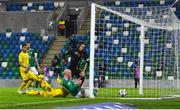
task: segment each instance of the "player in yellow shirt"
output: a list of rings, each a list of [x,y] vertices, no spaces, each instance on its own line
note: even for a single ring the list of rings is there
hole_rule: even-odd
[[[46,80],[42,80],[40,84],[43,90],[40,91],[36,90],[26,91],[26,94],[31,95],[40,95],[46,97],[50,96],[51,97],[64,97],[68,95],[69,93],[69,91],[67,90],[60,84],[62,80],[58,78],[60,77],[58,76],[57,80],[60,85],[60,87],[58,88],[53,88]],[[64,70],[65,74],[68,74],[69,75],[66,70],[65,72]]]
[[[51,86],[47,81],[43,80],[41,82],[41,87],[44,89],[40,91],[36,90],[26,91],[26,94],[31,95],[40,95],[46,97],[64,97],[68,95],[69,93],[66,89],[62,87],[56,88],[51,87]]]
[[[64,72],[64,78],[62,79],[59,78],[59,75],[57,79],[58,84],[59,82],[60,88],[55,88],[51,87],[51,85],[46,81],[45,80],[41,81],[41,86],[43,89],[42,91],[38,91],[34,90],[26,92],[27,94],[32,95],[40,95],[45,97],[49,96],[54,97],[64,97],[68,95],[69,93],[74,96],[76,96],[80,90],[80,86],[82,82],[81,80],[77,80],[76,83],[72,81],[72,79],[71,70],[65,69]]]
[[[29,56],[27,52],[27,45],[25,44],[22,45],[22,50],[19,55],[19,60],[20,70],[20,74],[22,78],[22,81],[20,86],[18,90],[17,89],[17,93],[18,93],[22,94],[23,92],[24,89],[25,91],[27,87],[28,88],[34,80],[38,81],[42,81],[41,80],[38,76],[33,73],[29,66]]]

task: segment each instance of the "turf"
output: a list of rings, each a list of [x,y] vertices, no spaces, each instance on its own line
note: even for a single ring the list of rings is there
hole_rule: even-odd
[[[142,109],[180,109],[180,98],[172,99],[153,100],[137,100],[121,99],[117,99],[117,97],[113,97],[109,98],[109,97],[104,98],[100,98],[99,96],[103,94],[100,92],[98,97],[97,97],[93,99],[85,98],[81,98],[77,99],[73,97],[69,96],[65,98],[59,97],[49,97],[33,96],[29,96],[25,94],[21,95],[17,94],[16,91],[17,88],[0,88],[0,108],[19,108],[17,109],[23,108],[21,109],[27,108],[31,109],[35,108],[40,109],[48,109],[72,106],[79,105],[83,105],[94,104],[104,102],[116,102],[132,104],[137,108]],[[104,91],[108,92],[108,90],[99,90],[102,91]]]

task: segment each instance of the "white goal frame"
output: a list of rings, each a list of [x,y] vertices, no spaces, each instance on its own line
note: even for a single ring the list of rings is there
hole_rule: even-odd
[[[94,64],[95,46],[95,24],[96,12],[96,8],[99,8],[107,11],[126,19],[127,20],[137,24],[141,26],[140,37],[140,80],[139,95],[142,95],[143,97],[143,76],[144,58],[144,39],[145,35],[144,30],[145,32],[144,27],[148,27],[157,29],[172,30],[176,29],[180,29],[180,24],[175,24],[168,26],[163,26],[159,24],[155,24],[146,22],[142,20],[138,19],[128,15],[124,14],[120,12],[115,11],[104,6],[99,5],[94,3],[92,3],[91,6],[91,19],[90,36],[90,58],[89,81],[89,86],[90,98],[94,98],[93,92],[94,86]],[[179,72],[177,72],[177,76],[179,76]],[[177,61],[177,65],[178,63],[178,59],[176,59]],[[179,78],[177,79],[178,81],[176,82],[179,82]]]

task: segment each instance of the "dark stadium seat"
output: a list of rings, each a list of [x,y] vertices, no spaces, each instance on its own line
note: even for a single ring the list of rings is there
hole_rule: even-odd
[[[111,2],[107,1],[109,2],[104,2],[104,5],[110,7],[115,7],[113,6],[120,7],[137,7],[140,5],[138,4],[143,4],[145,6],[162,6],[167,5],[165,6],[171,5],[176,1],[174,0],[165,0],[165,3],[163,4],[160,3],[161,0],[120,0],[120,1],[120,4],[118,5],[117,6],[115,2]],[[178,2],[173,6],[177,8],[176,10],[176,14],[180,20],[180,11],[179,13],[180,9],[179,6],[180,8],[180,2]],[[102,15],[104,15],[103,12]],[[119,1],[119,0],[116,0],[118,1]]]
[[[6,37],[6,34],[4,33],[0,33],[0,62],[8,62],[8,66],[7,67],[3,69],[0,64],[0,78],[3,79],[19,78],[19,74],[18,57],[20,50],[21,52],[20,45],[21,45],[26,42],[32,42],[32,48],[39,52],[39,59],[41,62],[42,57],[47,51],[48,48],[54,39],[54,37],[52,36],[48,36],[48,41],[44,41],[34,33],[26,32],[28,33],[22,33],[12,32],[12,33],[11,37]],[[20,41],[20,36],[24,36],[26,37],[24,42],[22,41]]]
[[[112,31],[111,28],[106,28],[106,25],[104,25],[99,29],[96,30],[97,40],[95,43],[98,44],[103,41],[104,45],[109,45],[108,50],[110,51],[108,54],[109,55],[107,59],[104,54],[107,54],[104,50],[100,48],[97,48],[95,51],[95,56],[101,57],[105,58],[105,63],[107,63],[107,68],[113,61],[112,57],[110,56],[116,56],[116,54],[120,54],[121,48],[127,47],[127,52],[126,54],[122,54],[124,63],[119,68],[121,69],[121,73],[125,75],[125,76],[130,74],[130,71],[128,70],[124,70],[128,67],[124,68],[123,67],[123,66],[127,66],[127,63],[130,61],[136,61],[134,60],[138,59],[138,53],[140,52],[140,48],[139,37],[132,33],[137,33],[137,27],[139,26],[129,22],[131,29],[130,31],[129,29],[129,35],[128,35],[125,37],[122,33],[122,32],[126,30],[125,28],[122,30],[118,30],[121,31],[121,32],[121,34],[116,33],[110,36],[113,37],[118,36],[119,40],[120,43],[121,41],[121,45],[120,46],[116,46],[117,50],[115,49],[113,49],[113,39],[107,37],[103,38],[105,37],[102,38],[102,36],[106,36],[106,32],[108,31]],[[175,0],[165,0],[165,3],[160,4],[160,0],[120,0],[120,4],[117,5],[115,2],[104,2],[104,4],[105,6],[114,7],[114,6],[119,7],[137,7],[140,5],[138,4],[143,4],[145,6],[158,6],[171,5],[173,4]],[[103,10],[100,14],[100,18],[102,19],[97,19],[96,22],[97,23],[105,24],[110,23],[112,24],[112,27],[117,27],[120,29],[122,29],[122,27],[126,21],[125,22],[120,19],[117,22],[116,19],[119,19],[115,16],[112,16],[111,14],[104,11]],[[148,60],[149,61],[147,65],[152,66],[152,67],[155,66],[153,62],[160,62],[163,60],[159,58],[156,56],[164,55],[161,53],[162,54],[158,54],[160,51],[164,49],[164,45],[158,45],[158,48],[156,48],[149,46],[148,48],[145,44],[145,50],[149,50],[153,51],[150,53],[146,53],[145,51],[145,55],[144,60]],[[152,38],[151,36],[149,39],[149,43],[150,43],[153,45],[161,44],[162,42],[166,42],[157,36],[159,35],[156,33],[151,33]],[[180,2],[179,2],[173,7],[176,7],[176,12],[175,10],[176,15],[180,18],[180,8],[179,6]],[[107,71],[111,72],[115,71],[117,68],[115,62],[114,65],[110,70]],[[110,19],[108,20],[103,19],[107,16],[110,16]],[[171,59],[166,59],[170,61],[169,62],[173,60]],[[95,61],[95,65],[98,65],[97,61],[96,63]],[[171,37],[167,38],[172,40],[172,38]],[[134,65],[134,63],[132,66],[133,69]],[[156,71],[154,68],[153,71]],[[97,28],[99,26],[98,24]],[[136,56],[134,55],[135,53],[136,55]],[[168,64],[171,65],[171,64],[172,63]],[[120,65],[122,64],[117,64]]]
[[[55,10],[54,3],[55,2],[48,2],[42,3],[34,2],[33,1],[32,6],[28,6],[28,4],[26,3],[7,3],[6,7],[7,5],[7,9],[5,10],[10,11],[30,11],[35,10],[36,11],[40,11],[42,10],[39,10],[39,6],[43,6],[44,8],[42,11],[51,11]],[[27,7],[27,9],[23,10],[23,6]]]

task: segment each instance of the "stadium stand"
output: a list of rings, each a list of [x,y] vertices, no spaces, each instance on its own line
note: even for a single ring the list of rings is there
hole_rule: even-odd
[[[140,45],[139,41],[138,28],[139,26],[135,24],[122,19],[115,16],[113,16],[109,13],[102,11],[100,14],[100,19],[96,20],[97,24],[102,24],[102,26],[101,27],[97,27],[96,32],[97,39],[96,44],[104,43],[104,46],[109,46],[110,53],[107,53],[105,49],[97,48],[95,51],[95,56],[99,56],[102,58],[96,58],[95,61],[100,60],[104,60],[104,61],[107,66],[107,72],[108,72],[112,73],[116,71],[120,71],[122,74],[122,76],[130,76],[134,74],[131,74],[135,65],[136,64],[131,64],[131,68],[126,68],[129,66],[129,62],[138,60],[138,54],[140,51]],[[149,64],[144,64],[149,66],[153,68],[152,69],[153,72],[157,71],[158,67],[157,68],[154,62],[159,62],[159,66],[161,62],[162,63],[163,59],[160,59],[160,56],[164,55],[163,53],[159,54],[165,47],[162,45],[168,41],[168,39],[172,39],[170,34],[167,39],[163,39],[163,37],[159,37],[154,33],[147,33],[149,34],[153,34],[149,39],[150,46],[145,46],[145,50],[152,50],[152,52],[147,52],[146,51],[144,60],[150,61],[152,62],[145,62]],[[167,1],[159,0],[152,1],[144,0],[140,1],[130,0],[121,0],[121,2],[118,1],[114,2],[105,2],[104,5],[112,8],[115,7],[134,7],[157,6],[172,5],[174,1],[172,0],[173,1],[165,0]],[[114,37],[108,37],[105,38],[101,36],[108,36],[108,32],[109,32],[113,31],[111,27],[118,27],[119,31],[121,31],[121,33],[110,33],[112,34],[110,35]],[[114,60],[114,56],[117,56],[120,52],[122,57],[123,55],[123,58],[121,59],[123,63],[119,64],[116,63],[116,57]],[[113,47],[114,43],[112,42],[115,40],[116,36],[120,36],[118,38],[119,42],[123,45],[114,46],[114,49]],[[175,10],[178,17],[180,11],[177,3],[176,6]],[[167,65],[173,65],[173,62],[169,62],[173,59],[165,59],[170,63],[168,64],[164,64]],[[158,48],[154,48],[152,47],[153,45],[157,45],[158,42]],[[99,67],[100,65],[97,61],[95,65],[95,66]],[[112,24],[109,28],[107,24]],[[125,24],[129,24],[126,28]],[[106,20],[107,17],[109,17],[109,20]],[[162,30],[160,33],[164,33]],[[111,65],[107,65],[109,64],[113,64],[113,66]],[[127,14],[125,11],[123,12]],[[103,25],[106,24],[105,26]],[[129,42],[132,41],[134,42]],[[107,48],[109,47],[104,47]],[[154,50],[151,49],[153,48]],[[111,66],[113,67],[108,67]]]
[[[103,23],[107,24],[110,23],[113,25],[110,27],[119,27],[119,29],[121,29],[122,33],[128,30],[129,29],[124,27],[124,25],[128,23],[129,24],[131,28],[128,32],[129,33],[128,37],[125,38],[123,34],[118,33],[114,33],[113,36],[119,36],[119,41],[123,44],[117,48],[113,48],[111,47],[108,49],[112,51],[108,57],[105,50],[98,47],[95,51],[95,56],[101,56],[101,58],[95,58],[95,61],[100,60],[104,60],[107,67],[107,72],[110,72],[117,71],[117,69],[122,72],[122,76],[129,76],[134,74],[130,74],[135,66],[136,65],[132,63],[131,68],[124,68],[128,66],[128,62],[132,61],[136,61],[139,57],[134,55],[135,53],[137,56],[140,50],[139,35],[135,34],[134,35],[131,33],[138,33],[138,28],[139,26],[133,23],[127,22],[121,18],[120,18],[113,16],[109,13],[103,12],[103,11],[99,14],[101,19],[96,20],[97,23]],[[174,2],[174,0],[122,0],[120,1],[104,2],[104,5],[110,7],[140,7],[153,6],[157,6],[172,5]],[[170,36],[165,40],[161,38],[157,38],[155,34],[149,40],[152,46],[153,45],[157,44],[158,41],[159,43],[159,48],[157,48],[151,53],[145,53],[145,60],[147,60],[150,58],[154,59],[150,61],[154,61],[152,62],[148,62],[148,65],[152,66],[152,71],[156,72],[157,67],[153,67],[153,62],[160,62],[164,59],[158,59],[158,56],[164,55],[162,54],[156,54],[161,50],[165,48],[161,44],[166,42],[166,40],[171,39]],[[108,38],[104,39],[100,36],[104,36],[106,35],[108,31],[112,31],[111,29],[106,28],[106,26],[101,26],[103,27],[97,27],[96,31],[97,39],[96,43],[99,44],[101,43],[97,41],[103,41],[103,42],[105,46],[109,45],[112,46],[113,44],[113,38]],[[121,51],[127,52],[124,56],[124,61],[125,62],[120,65],[116,65],[116,59],[113,58],[114,54],[119,54],[120,52]],[[87,35],[83,36],[76,34],[78,35],[74,35],[75,46],[77,46],[78,42],[86,42],[86,44],[90,44],[88,40],[86,40]],[[180,19],[180,2],[179,2],[172,7],[172,8],[175,12],[175,13]],[[65,54],[68,50],[70,40],[68,39],[67,38],[65,46],[60,51],[61,55]],[[153,48],[150,46],[145,46],[145,49],[150,50]],[[110,16],[110,20],[104,20],[106,16]],[[113,67],[108,67],[110,63],[114,63]],[[98,67],[101,65],[98,63],[94,65]],[[173,65],[173,62],[170,62],[169,65]],[[118,23],[113,21],[117,21],[118,19]],[[103,29],[103,32],[99,30]],[[85,51],[89,51],[89,47],[88,49]],[[165,59],[169,61],[171,60],[169,59]],[[129,41],[133,41],[133,43],[131,42]],[[164,31],[160,32],[163,33],[163,32]],[[102,58],[107,58],[105,59]],[[116,66],[121,66],[119,67]]]
[[[169,6],[167,5],[171,6],[175,1],[176,0],[120,0],[122,1],[104,2],[104,6],[113,7],[139,7],[154,6],[165,6],[163,5]],[[171,8],[174,8],[175,13],[178,17],[180,20],[180,2],[178,2]]]
[[[84,35],[84,36],[76,34],[75,34],[73,38],[74,39],[68,39],[70,38],[67,39],[65,45],[64,44],[64,48],[61,49],[60,52],[61,56],[64,56],[67,58],[68,57],[64,55],[68,52],[71,51],[75,51],[75,49],[77,49],[79,43],[82,42],[86,44],[85,53],[89,55],[90,53],[90,46],[89,45],[90,39],[89,35]],[[67,62],[64,66],[63,64],[61,68],[65,68],[69,65],[68,64]],[[73,44],[70,43],[74,42],[73,43]],[[64,59],[66,60],[68,59]]]
[[[12,32],[11,34],[4,33],[0,33],[0,60],[1,64],[0,69],[0,79],[15,79],[19,78],[19,72],[18,59],[18,55],[21,49],[21,45],[26,42],[30,42],[32,44],[32,48],[37,50],[34,51],[37,51],[39,56],[38,55],[39,61],[40,63],[41,61],[43,56],[46,52],[48,48],[53,41],[54,40],[54,36],[48,36],[40,37],[38,33],[33,33],[29,32],[23,33]]]
[[[7,11],[52,11],[59,7],[63,7],[63,2],[45,2],[41,3],[35,2],[31,2],[27,3],[8,3],[6,4],[7,8]]]
[[[6,79],[7,78],[18,78],[19,72],[17,71],[19,71],[17,63],[10,64],[9,62],[17,62],[17,54],[20,50],[20,45],[24,42],[20,41],[19,36],[25,36],[27,41],[34,43],[33,47],[32,48],[38,47],[38,49],[42,55],[40,59],[42,59],[42,56],[46,53],[47,49],[51,43],[54,39],[54,37],[50,36],[48,41],[44,41],[34,33],[28,33],[24,34],[20,33],[12,33],[11,37],[7,37],[5,33],[0,33],[0,62],[2,62],[0,69],[0,78]],[[55,10],[58,6],[63,8],[63,3],[50,2],[46,2],[40,3],[35,2],[33,3],[8,3],[6,4],[7,8],[7,11],[51,11]],[[104,2],[105,7],[106,6],[113,7],[125,7],[156,6],[170,5],[175,1],[173,0],[121,0],[121,2],[117,1],[109,2]],[[131,55],[134,53],[138,53],[139,51],[139,41],[138,36],[132,37],[134,36],[131,36],[127,38],[129,39],[124,39],[124,37],[120,37],[119,40],[121,42],[123,41],[126,48],[128,52],[129,53],[125,55],[124,60],[126,62],[137,59],[138,56]],[[89,35],[80,35],[76,34],[73,39],[75,42],[75,47],[77,46],[79,42],[84,42],[88,45],[86,49],[86,53],[90,53],[89,44]],[[119,18],[113,18],[114,20],[119,20],[118,25],[113,22],[110,20],[109,22],[102,20],[96,21],[97,22],[101,22],[112,23],[113,26],[121,27],[122,26],[126,23]],[[60,50],[61,55],[65,54],[67,51],[70,44],[69,45],[70,41],[68,38],[66,41],[65,47]],[[123,66],[127,66],[127,63],[123,63],[121,68],[117,67],[123,71],[123,75],[129,75],[129,74],[131,70],[126,68],[123,68]],[[179,2],[173,7],[177,16],[180,18],[180,2]],[[96,54],[100,54],[97,56],[101,56],[106,55],[104,50],[100,48],[96,49],[95,55]],[[133,29],[128,32],[130,33],[135,33],[137,30],[138,25],[133,24],[129,24],[134,27]],[[121,51],[123,50],[119,49],[123,47],[118,47],[120,48],[112,49],[112,53],[116,54]],[[112,40],[114,39],[108,38],[103,42],[109,44],[107,45],[112,45]],[[155,55],[157,53],[148,53],[146,54],[145,55],[145,59]],[[109,16],[109,14],[101,11],[100,16],[104,19],[105,16]],[[112,64],[114,60],[109,60],[111,59],[106,56],[105,62],[108,63],[112,62]],[[96,35],[101,36],[99,35],[104,35],[107,33],[102,33],[101,31],[97,31]],[[115,67],[117,66],[113,66],[112,70],[108,71],[113,71],[118,68]],[[114,34],[114,36],[123,36],[120,34]],[[133,38],[134,43],[130,43],[129,40],[132,40]],[[149,49],[153,47],[151,47],[144,47]],[[98,59],[94,59],[97,60],[102,60],[102,58]],[[97,37],[97,39],[101,39],[101,37]],[[152,46],[155,42],[151,42]],[[158,48],[163,50],[163,47]],[[13,67],[12,69],[8,68],[12,66]],[[108,31],[108,28],[104,30]],[[97,67],[100,64],[96,64]],[[110,18],[112,18],[112,17],[110,14]],[[157,60],[161,60],[159,59],[154,59]],[[7,63],[7,68],[6,65],[6,61]],[[154,38],[152,37],[152,39],[156,39]],[[159,50],[155,50],[153,51],[157,51]],[[126,30],[121,30],[124,31]],[[10,44],[12,45],[7,45]],[[6,54],[9,53],[11,54]],[[133,64],[132,67],[134,66]]]

